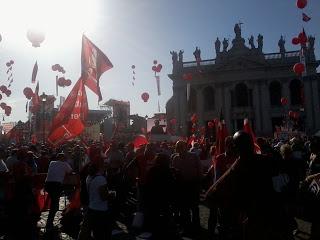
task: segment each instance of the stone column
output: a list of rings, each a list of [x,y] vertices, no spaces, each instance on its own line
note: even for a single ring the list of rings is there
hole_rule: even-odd
[[[262,132],[261,125],[260,107],[260,101],[259,90],[258,83],[257,83],[253,85],[253,89],[252,93],[253,95],[252,97],[253,101],[252,106],[254,113],[254,119],[255,127],[254,131],[257,133],[261,133]]]
[[[259,109],[261,124],[261,130],[263,134],[272,134],[272,125],[270,111],[270,99],[269,88],[267,82],[262,82],[259,86],[259,97],[260,105]]]
[[[308,132],[312,132],[314,128],[313,121],[313,112],[314,110],[312,93],[313,93],[311,81],[310,79],[304,79],[303,83],[304,87],[304,97],[305,95],[304,102],[304,109],[306,117],[305,119],[305,123],[306,131]]]
[[[183,86],[177,91],[178,93],[178,97],[176,100],[176,106],[178,110],[179,111],[177,111],[179,115],[178,120],[179,127],[181,127],[179,133],[184,135],[187,131],[187,126],[186,122],[187,116],[187,103],[186,92],[186,88],[187,87]]]
[[[198,118],[199,125],[202,126],[204,125],[203,113],[204,105],[204,101],[202,93],[202,89],[203,88],[199,87],[194,88],[196,89],[197,103],[196,110]]]
[[[290,88],[289,89],[290,84],[290,80],[288,79],[286,79],[280,82],[282,82],[282,97],[284,97],[288,99],[288,104],[290,105],[291,103]]]
[[[231,102],[230,87],[228,86],[224,86],[223,91],[223,96],[224,100],[223,105],[223,114],[225,119],[226,125],[229,131],[232,129],[231,118]]]
[[[316,78],[312,78],[311,82],[312,86],[313,103],[314,119],[314,130],[319,130],[320,128],[320,107],[319,88],[318,77],[314,77]],[[306,95],[305,97],[307,97]]]

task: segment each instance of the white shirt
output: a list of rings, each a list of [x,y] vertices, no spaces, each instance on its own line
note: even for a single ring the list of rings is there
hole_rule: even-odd
[[[100,194],[100,190],[99,192],[100,187],[106,185],[107,183],[106,179],[105,177],[101,175],[96,175],[98,176],[88,176],[86,180],[87,190],[88,188],[89,200],[89,208],[93,210],[103,211],[107,211],[108,209],[108,205],[106,200],[102,200]]]
[[[68,163],[61,161],[51,161],[48,169],[48,173],[47,175],[46,182],[56,182],[63,183],[65,176],[67,173],[71,173],[72,171],[72,169]]]

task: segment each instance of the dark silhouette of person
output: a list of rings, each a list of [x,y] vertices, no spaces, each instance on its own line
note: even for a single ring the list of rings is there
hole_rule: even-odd
[[[288,219],[284,206],[279,199],[277,194],[273,187],[272,174],[273,170],[272,162],[268,157],[255,154],[253,140],[251,136],[243,131],[239,131],[234,134],[233,138],[236,153],[238,157],[236,161],[230,169],[210,188],[206,195],[206,198],[209,204],[215,205],[221,208],[228,208],[234,211],[241,211],[243,216],[239,221],[242,222],[244,231],[245,239],[252,240],[261,239],[266,240],[275,239],[280,240],[291,239],[292,235],[289,228]]]
[[[151,129],[151,134],[163,134],[165,133],[162,126],[160,124],[159,120],[155,120],[154,122],[155,124]]]

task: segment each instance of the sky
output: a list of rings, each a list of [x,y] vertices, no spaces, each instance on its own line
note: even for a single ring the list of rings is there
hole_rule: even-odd
[[[27,0],[0,0],[0,33],[2,37],[0,44],[0,85],[7,83],[6,62],[14,59],[13,73],[14,81],[11,88],[12,94],[9,98],[5,97],[1,100],[12,106],[12,113],[10,117],[5,116],[5,122],[27,120],[25,109],[27,99],[23,96],[23,89],[27,87],[36,88],[31,82],[31,74],[34,63],[38,62],[39,69],[37,79],[40,83],[40,93],[55,94],[55,74],[50,67],[58,62],[66,71],[65,77],[72,80],[72,86],[80,76],[81,37],[83,33],[105,53],[114,65],[112,69],[104,73],[99,80],[104,102],[111,98],[131,102],[131,114],[135,114],[152,116],[158,109],[158,99],[163,113],[165,110],[165,104],[172,95],[172,82],[168,77],[172,70],[170,51],[184,49],[184,61],[194,61],[193,51],[197,45],[201,50],[203,60],[215,58],[214,42],[217,37],[234,39],[233,27],[235,23],[242,22],[242,36],[247,40],[252,34],[255,38],[261,33],[264,37],[264,53],[277,52],[280,35],[286,36],[286,50],[298,50],[291,43],[291,39],[299,33],[304,25],[307,33],[316,36],[315,50],[319,58],[320,20],[320,1],[309,0],[308,5],[303,11],[312,18],[310,22],[304,24],[301,19],[302,12],[295,5],[295,0],[187,0]],[[41,28],[46,34],[46,38],[39,48],[32,47],[25,34],[31,28]],[[152,71],[153,59],[164,65],[160,74],[162,95],[158,98],[155,78]],[[99,108],[97,96],[87,89],[90,110]],[[66,87],[59,90],[60,96],[67,96],[72,87]],[[145,104],[140,97],[143,92],[149,92],[150,100]],[[131,86],[132,78],[131,65],[135,65],[135,86]],[[0,121],[5,113],[0,110]],[[56,105],[59,103],[57,95]]]

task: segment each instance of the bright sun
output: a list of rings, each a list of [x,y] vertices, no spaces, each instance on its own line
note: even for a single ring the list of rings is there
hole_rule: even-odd
[[[89,30],[94,26],[97,12],[97,7],[96,0],[0,0],[1,5],[0,14],[0,33],[8,35],[12,39],[21,37],[21,35],[25,35],[28,29],[37,29],[41,30],[46,34],[46,38],[50,37],[51,42],[52,41],[64,39],[64,41],[73,41],[75,38],[78,42],[79,35]]]

